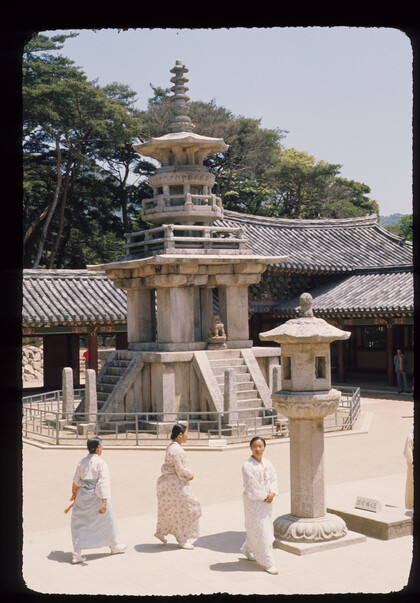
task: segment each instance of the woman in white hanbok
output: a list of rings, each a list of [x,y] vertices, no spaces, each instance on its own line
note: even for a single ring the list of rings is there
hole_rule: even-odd
[[[100,457],[103,450],[101,438],[94,437],[87,440],[88,455],[81,460],[77,466],[73,476],[72,493],[71,499],[73,503],[66,511],[73,507],[71,522],[71,532],[73,543],[73,550],[72,563],[79,563],[87,559],[81,555],[81,550],[109,546],[112,554],[124,552],[127,546],[117,543],[117,528],[115,516],[111,500],[110,479],[108,467],[105,461]]]
[[[181,424],[175,424],[172,430],[171,437],[172,443],[167,447],[164,464],[161,469],[162,473],[157,482],[158,516],[155,537],[164,543],[168,542],[164,536],[171,534],[176,538],[179,547],[185,549],[193,549],[192,539],[199,538],[199,518],[201,514],[201,507],[191,487],[190,482],[195,476],[187,464],[186,454],[181,445],[187,441],[188,433],[188,428]]]
[[[250,441],[251,457],[242,465],[242,472],[244,489],[243,494],[246,535],[246,540],[240,550],[249,560],[254,560],[265,569],[268,573],[277,574],[278,572],[275,566],[273,550],[274,533],[271,515],[273,498],[278,493],[276,472],[271,462],[263,458],[266,443],[263,437],[256,436]]]

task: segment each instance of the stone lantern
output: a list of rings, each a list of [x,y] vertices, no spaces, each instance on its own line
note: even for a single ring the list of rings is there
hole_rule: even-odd
[[[280,413],[289,418],[290,451],[291,513],[274,520],[275,547],[301,554],[297,549],[293,550],[292,543],[307,544],[333,542],[347,535],[347,528],[343,519],[326,511],[324,473],[324,417],[336,411],[341,395],[339,391],[331,388],[331,366],[330,343],[335,340],[347,340],[351,333],[336,328],[322,319],[313,316],[311,294],[302,293],[297,317],[272,330],[259,334],[263,341],[274,341],[281,344],[281,390],[272,394],[273,405]]]

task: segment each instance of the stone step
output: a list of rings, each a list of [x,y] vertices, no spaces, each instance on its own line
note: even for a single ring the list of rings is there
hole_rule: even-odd
[[[120,376],[124,374],[126,367],[117,367],[113,365],[107,368],[107,373],[105,374]]]
[[[237,386],[244,384],[246,384],[250,385],[250,382],[254,383],[255,382],[251,381],[251,377],[250,373],[236,373],[236,380]],[[222,374],[216,375],[216,379],[219,384],[219,385],[223,386],[225,378],[224,373]]]
[[[243,358],[232,358],[228,359],[224,359],[210,360],[210,365],[214,368],[232,368],[238,366],[244,365],[245,363]]]
[[[131,361],[131,359],[114,359],[111,366],[116,367],[120,367],[127,368]]]
[[[113,389],[114,389],[114,385],[100,382],[97,386],[97,392],[103,392],[112,393]]]
[[[63,430],[70,431],[74,433],[76,433],[77,429],[77,427],[76,425],[68,424],[63,426]]]
[[[101,383],[115,385],[120,380],[120,376],[106,373],[101,376]]]
[[[240,350],[229,350],[225,349],[227,350],[207,350],[206,353],[209,360],[209,361],[218,359],[239,358],[241,357],[241,353]]]
[[[237,404],[239,410],[252,409],[256,408],[257,409],[263,409],[260,398],[254,398],[256,397],[252,398],[244,399],[237,400],[238,404],[238,406]]]
[[[242,365],[240,366],[235,366],[213,367],[213,371],[216,376],[219,375],[223,375],[224,377],[224,373],[226,369],[230,368],[234,369],[237,374],[242,373],[240,374],[244,374],[248,372],[247,366],[246,365]]]
[[[122,360],[130,362],[136,354],[137,353],[125,350],[118,350],[116,355],[116,359],[118,360]]]
[[[256,387],[255,383],[252,381],[249,380],[237,382],[236,384],[237,392],[247,390],[253,390],[255,394]],[[222,392],[224,391],[224,380],[218,383]]]
[[[238,401],[242,400],[257,399],[261,402],[258,392],[255,387],[255,389],[239,390],[238,388],[237,393],[237,399]]]

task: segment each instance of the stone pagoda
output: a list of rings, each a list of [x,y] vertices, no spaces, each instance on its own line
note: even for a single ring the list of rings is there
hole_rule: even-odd
[[[279,350],[263,348],[253,349],[248,326],[248,286],[259,281],[268,264],[285,262],[286,257],[257,256],[248,250],[242,229],[214,225],[215,221],[223,218],[222,201],[211,191],[216,178],[203,163],[207,156],[226,151],[228,147],[223,139],[194,134],[188,106],[186,67],[178,59],[172,71],[172,114],[168,134],[132,146],[142,156],[155,158],[160,164],[149,181],[153,191],[153,198],[143,200],[141,217],[154,226],[150,229],[127,234],[126,256],[119,261],[102,265],[88,266],[89,270],[104,271],[116,287],[127,291],[128,350],[114,352],[98,377],[98,405],[105,411],[129,410],[162,412],[169,421],[178,410],[224,411],[223,372],[233,364],[244,364],[250,374],[250,387],[253,391],[248,405],[271,406],[270,392],[268,387],[270,368],[278,362]],[[127,368],[108,384],[107,376],[113,364],[124,356]]]

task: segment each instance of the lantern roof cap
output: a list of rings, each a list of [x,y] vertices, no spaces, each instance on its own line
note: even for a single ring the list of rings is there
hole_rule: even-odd
[[[296,309],[298,312],[298,318],[290,319],[285,323],[271,330],[260,334],[260,339],[264,341],[274,341],[278,343],[325,343],[337,340],[345,340],[349,338],[351,334],[349,331],[344,331],[330,324],[323,319],[314,317],[312,309],[313,299],[309,293],[303,293],[300,297],[300,305]]]

